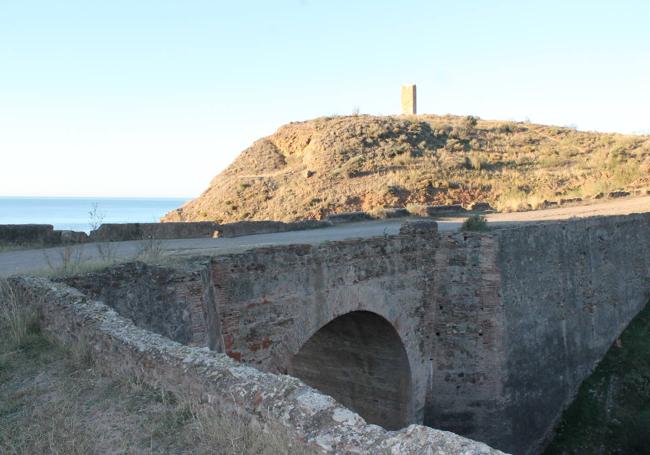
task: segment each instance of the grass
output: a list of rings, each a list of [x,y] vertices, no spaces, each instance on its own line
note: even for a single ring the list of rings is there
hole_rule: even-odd
[[[650,453],[650,304],[631,322],[620,338],[609,350],[590,377],[583,383],[574,402],[564,413],[556,431],[556,436],[544,453],[548,455],[561,454],[577,454],[592,453],[633,455]]]
[[[154,265],[171,265],[176,263],[178,259],[166,253],[163,246],[163,241],[153,236],[143,236],[133,257],[118,257],[115,246],[110,247],[111,254],[105,255],[98,251],[98,255],[91,257],[87,252],[86,248],[96,247],[96,244],[84,244],[68,245],[54,249],[43,250],[43,255],[47,266],[44,270],[40,270],[35,274],[54,279],[63,278],[103,270],[121,263],[131,261],[140,261]]]
[[[23,455],[40,453],[68,455],[102,453],[153,454],[167,453],[182,454],[306,454],[310,452],[295,446],[281,427],[264,431],[243,417],[221,413],[216,409],[183,402],[172,395],[143,383],[132,377],[115,377],[102,375],[89,354],[88,344],[83,340],[73,346],[64,347],[50,340],[41,332],[36,314],[23,306],[20,294],[4,281],[0,281],[0,403],[0,453],[4,455]]]
[[[59,278],[66,277],[102,270],[117,264],[120,261],[114,256],[108,259],[101,256],[95,259],[90,258],[84,255],[85,244],[78,245],[68,245],[52,250],[44,250],[43,253],[47,268],[36,274],[51,278]]]

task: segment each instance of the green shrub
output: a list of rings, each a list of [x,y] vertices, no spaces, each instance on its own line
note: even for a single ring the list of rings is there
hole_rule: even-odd
[[[472,215],[465,220],[461,226],[461,230],[466,231],[485,231],[489,229],[487,225],[487,220],[484,216],[480,215]]]

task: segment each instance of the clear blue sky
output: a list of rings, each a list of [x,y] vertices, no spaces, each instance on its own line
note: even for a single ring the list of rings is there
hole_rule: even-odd
[[[350,114],[356,106],[365,114],[398,114],[400,84],[417,83],[420,113],[477,115],[483,118],[524,120],[574,126],[587,130],[634,132],[650,130],[650,1],[361,1],[303,0],[271,1],[67,0],[0,0],[0,195],[169,196],[195,196],[248,144],[287,122],[334,114]]]

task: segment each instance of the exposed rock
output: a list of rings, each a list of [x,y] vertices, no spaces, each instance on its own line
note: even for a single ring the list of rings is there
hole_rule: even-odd
[[[630,195],[630,192],[624,191],[612,191],[614,192],[610,192],[608,195],[609,198],[617,198],[626,197]]]
[[[381,217],[384,218],[401,218],[410,216],[412,214],[405,208],[390,208],[388,209],[384,209],[380,211]]]
[[[574,198],[568,198],[562,199],[558,202],[562,205],[571,204],[579,202],[582,202],[583,199],[578,197]]]
[[[494,210],[492,206],[489,203],[485,202],[477,202],[472,204],[471,204],[469,208],[470,211],[492,211]]]

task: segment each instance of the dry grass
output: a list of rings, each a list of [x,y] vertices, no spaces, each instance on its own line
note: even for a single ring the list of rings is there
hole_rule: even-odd
[[[49,278],[59,278],[72,276],[101,270],[117,264],[119,260],[114,256],[109,259],[90,259],[84,255],[84,251],[85,245],[82,244],[78,245],[68,245],[55,249],[48,249],[43,251],[43,255],[47,264],[47,269],[35,273]]]
[[[308,454],[306,450],[294,445],[283,429],[261,430],[244,418],[220,413],[216,410],[180,402],[172,395],[148,386],[133,378],[103,376],[93,363],[87,343],[83,339],[73,346],[64,348],[48,340],[40,331],[35,314],[23,306],[20,294],[5,282],[0,281],[0,368],[0,455],[51,454],[69,455],[99,453],[152,454],[170,453],[179,454]]]
[[[322,118],[283,126],[274,134],[257,142],[239,156],[231,166],[213,180],[203,196],[185,205],[181,212],[168,215],[167,220],[214,220],[220,222],[272,219],[285,221],[308,218],[320,219],[330,213],[404,206],[408,204],[437,204],[487,202],[503,210],[522,210],[541,206],[545,200],[554,201],[570,197],[588,197],[618,189],[630,190],[650,187],[650,137],[581,132],[574,129],[525,123],[486,121],[470,117],[438,116],[428,115],[393,117],[354,116]]]
[[[167,258],[164,252],[163,244],[161,239],[157,238],[155,234],[153,232],[144,234],[139,246],[139,250],[137,254],[137,259],[145,262],[158,264],[164,262]]]
[[[0,328],[2,328],[2,342],[9,346],[17,346],[25,340],[29,333],[30,327],[35,322],[36,316],[32,310],[21,305],[21,296],[19,290],[12,286],[6,280],[0,280]]]
[[[55,249],[47,249],[42,252],[48,267],[33,274],[53,279],[59,279],[103,270],[128,261],[139,261],[155,265],[174,265],[183,259],[166,253],[163,247],[163,241],[154,237],[149,236],[141,239],[135,257],[118,257],[115,253],[108,258],[101,257],[93,258],[84,253],[84,249],[92,247],[92,245],[83,244],[77,245],[69,245]]]

